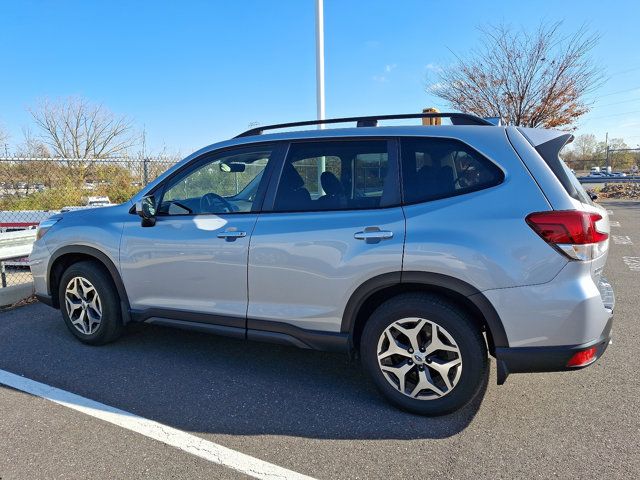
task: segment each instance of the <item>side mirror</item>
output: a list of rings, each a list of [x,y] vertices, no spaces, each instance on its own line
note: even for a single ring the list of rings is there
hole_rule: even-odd
[[[142,227],[150,227],[155,225],[156,221],[156,213],[155,200],[153,196],[146,196],[136,203],[136,212],[141,218],[141,223]]]
[[[591,200],[593,201],[597,200],[598,196],[595,192],[592,191],[588,191],[588,194]]]

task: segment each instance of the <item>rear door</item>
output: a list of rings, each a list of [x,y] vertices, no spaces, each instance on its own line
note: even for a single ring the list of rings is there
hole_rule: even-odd
[[[258,330],[277,330],[286,333],[287,326],[329,332],[339,332],[346,303],[355,289],[365,281],[377,275],[401,271],[405,227],[399,192],[399,176],[395,141],[383,139],[332,139],[291,143],[284,163],[279,174],[275,175],[253,232],[249,253],[249,289],[248,328]]]
[[[502,129],[491,127],[475,127],[475,131],[463,137],[468,143],[460,139],[431,136],[401,138],[401,156],[404,209],[407,227],[403,266],[403,281],[411,277],[411,271],[430,272],[461,280],[480,290],[544,283],[552,279],[566,264],[567,260],[544,242],[540,242],[525,221],[525,217],[531,212],[548,210],[549,206],[537,185],[526,171],[506,140]]]

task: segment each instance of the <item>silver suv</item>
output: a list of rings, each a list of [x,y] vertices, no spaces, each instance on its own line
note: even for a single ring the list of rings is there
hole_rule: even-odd
[[[69,212],[41,223],[30,261],[39,300],[60,310],[68,329],[83,342],[96,345],[114,341],[129,322],[144,322],[300,347],[356,353],[381,393],[396,406],[419,414],[438,415],[458,410],[481,393],[489,371],[488,353],[496,359],[498,384],[502,384],[510,373],[571,370],[587,366],[601,356],[609,343],[614,302],[612,288],[601,274],[607,257],[609,224],[606,210],[593,203],[558,154],[572,136],[563,132],[502,126],[471,115],[434,113],[329,120],[261,127],[196,152],[157,179],[124,205]],[[262,134],[265,130],[357,120],[358,127]],[[451,125],[377,127],[378,119],[427,118],[436,124],[446,117]]]

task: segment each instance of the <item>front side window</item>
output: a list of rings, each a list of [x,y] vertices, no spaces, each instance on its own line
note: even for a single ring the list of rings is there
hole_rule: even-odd
[[[404,198],[404,203],[415,203],[458,195],[490,187],[501,183],[504,177],[502,171],[498,167],[472,148],[457,140],[441,138],[414,138],[401,140],[401,156]]]
[[[187,172],[172,179],[165,187],[159,205],[159,215],[184,215],[234,213],[250,212],[256,199],[263,174],[273,152],[272,147],[265,147],[252,150],[232,151],[216,155]]]
[[[375,140],[357,141],[346,140],[342,141],[307,142],[291,144],[279,181],[274,208],[278,211],[316,211],[379,208],[397,203],[398,193],[397,169],[390,165],[386,140]]]

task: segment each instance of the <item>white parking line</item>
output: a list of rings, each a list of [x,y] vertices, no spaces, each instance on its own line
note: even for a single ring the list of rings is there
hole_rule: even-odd
[[[610,221],[610,227],[620,227],[620,222],[618,221]]]
[[[613,240],[615,244],[629,245],[633,245],[633,243],[629,236],[615,235],[610,236]]]
[[[631,271],[636,271],[640,272],[640,257],[623,256],[623,262],[628,266]]]
[[[224,466],[258,479],[301,479],[313,480],[312,478],[224,447],[191,434],[110,406],[95,401],[0,369],[0,383],[21,391],[43,398],[55,403],[83,413],[161,442],[216,464]]]

